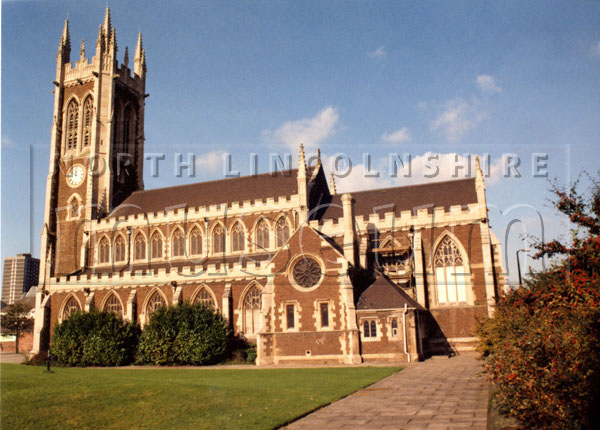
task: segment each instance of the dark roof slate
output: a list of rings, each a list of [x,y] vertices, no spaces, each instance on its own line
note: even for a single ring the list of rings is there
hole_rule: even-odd
[[[233,178],[140,191],[136,191],[111,212],[110,216],[115,217],[146,213],[159,212],[177,207],[185,207],[189,208],[219,204],[229,204],[236,202],[264,200],[270,197],[291,196],[297,194],[297,170],[294,170]]]
[[[477,196],[474,178],[455,180],[422,184],[389,188],[369,190],[351,193],[354,200],[354,216],[361,215],[366,218],[375,213],[380,213],[383,217],[383,213],[391,211],[392,205],[396,216],[400,216],[400,212],[408,210],[414,213],[417,208],[427,208],[430,213],[433,207],[444,207],[447,211],[451,206],[458,205],[462,206],[477,202]],[[343,218],[341,195],[334,195],[331,204],[323,216],[324,219],[333,218]]]
[[[387,278],[379,274],[373,283],[363,291],[358,300],[356,308],[359,310],[384,309],[397,309],[404,308],[405,304],[412,309],[424,310],[425,309],[406,293]]]

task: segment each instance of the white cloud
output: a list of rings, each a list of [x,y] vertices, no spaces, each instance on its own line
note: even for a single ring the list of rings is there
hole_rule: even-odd
[[[406,142],[410,140],[410,136],[407,128],[405,127],[394,132],[388,133],[387,132],[382,135],[382,140],[392,143],[401,143]]]
[[[591,55],[595,57],[600,57],[600,41],[598,41],[598,42],[591,46]]]
[[[480,90],[485,93],[491,94],[494,93],[502,93],[502,88],[497,84],[492,76],[486,74],[482,74],[476,77],[475,82]]]
[[[312,118],[305,118],[294,121],[288,121],[275,130],[264,130],[262,133],[264,138],[268,143],[285,145],[293,151],[297,151],[300,144],[303,143],[307,151],[313,150],[322,142],[331,136],[335,134],[336,128],[339,118],[338,109],[332,106],[328,106],[324,108]]]
[[[380,59],[384,58],[386,55],[385,47],[383,46],[381,46],[375,50],[368,53],[369,56],[373,58]]]
[[[410,185],[476,177],[476,154],[441,153],[427,152],[421,155],[412,155],[410,161],[410,170],[407,163],[402,167],[398,166],[396,178],[391,176],[390,157],[371,158],[371,168],[367,170],[366,162],[357,163],[353,160],[352,170],[346,177],[338,177],[337,173],[343,173],[345,169],[345,164],[337,172],[333,166],[334,157],[324,157],[325,165],[336,174],[337,191],[341,193],[389,187]],[[480,161],[486,185],[496,184],[501,178],[501,159],[493,160],[488,168],[485,158],[481,157]],[[376,172],[380,176],[373,176]]]
[[[196,156],[195,163],[196,168],[204,171],[215,172],[223,167],[223,160],[226,152],[221,150],[215,150],[210,152]]]
[[[431,131],[441,131],[449,141],[454,142],[458,141],[481,121],[485,118],[485,114],[479,111],[478,103],[474,101],[470,103],[460,98],[457,98],[446,103],[443,111],[431,123]]]

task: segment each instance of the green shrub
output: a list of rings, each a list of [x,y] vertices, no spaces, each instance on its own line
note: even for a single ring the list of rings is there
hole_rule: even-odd
[[[254,364],[256,360],[257,356],[256,347],[254,346],[250,346],[246,351],[246,359],[248,363],[250,363]]]
[[[199,304],[192,304],[185,302],[179,305],[159,308],[151,315],[150,320],[143,330],[138,350],[138,362],[144,364],[169,365],[175,364],[198,365],[217,363],[225,357],[230,336],[230,331],[226,322],[220,314]]]
[[[55,327],[52,340],[52,352],[55,356],[58,364],[70,366],[114,366],[131,364],[134,360],[140,332],[139,327],[134,323],[125,322],[113,313],[109,312],[100,312],[93,310],[89,312],[75,312],[67,319]]]
[[[499,390],[496,400],[501,411],[517,418],[527,429],[600,429],[600,197],[600,187],[596,186],[591,199],[584,199],[577,195],[573,186],[568,193],[555,188],[559,199],[556,205],[578,227],[569,246],[556,241],[538,244],[539,256],[564,256],[563,260],[557,262],[546,270],[530,275],[523,286],[512,291],[500,300],[493,318],[486,320],[479,326],[480,348],[486,361],[486,369]]]

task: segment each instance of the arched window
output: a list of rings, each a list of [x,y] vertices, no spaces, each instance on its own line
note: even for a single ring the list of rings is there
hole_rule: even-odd
[[[71,295],[63,307],[62,318],[64,320],[66,319],[75,312],[81,310],[80,306],[77,300],[72,296]]]
[[[391,322],[391,336],[393,337],[397,337],[398,335],[398,323],[396,319],[394,317]]]
[[[261,293],[259,289],[256,285],[253,285],[246,294],[243,303],[243,332],[246,334],[254,334],[259,330],[261,301]]]
[[[69,104],[67,110],[67,120],[66,147],[67,151],[76,148],[77,144],[78,122],[79,107],[78,103],[73,99]]]
[[[374,320],[365,320],[363,323],[363,337],[366,338],[373,338],[377,337],[377,328],[376,321]]]
[[[257,249],[269,249],[269,239],[270,231],[269,226],[264,219],[257,224],[256,229],[256,241]]]
[[[178,228],[174,233],[171,240],[171,253],[172,257],[179,257],[184,256],[185,252],[185,241],[183,232]]]
[[[467,301],[466,292],[466,272],[462,255],[455,242],[447,235],[438,246],[434,256],[434,262],[437,290],[438,303],[458,303]]]
[[[202,255],[202,235],[200,230],[198,227],[194,227],[190,234],[190,255]]]
[[[288,241],[290,232],[289,227],[284,217],[280,217],[276,224],[276,247],[281,247]]]
[[[147,303],[146,309],[146,313],[148,317],[149,316],[155,311],[159,308],[162,307],[166,306],[166,303],[162,295],[157,291],[155,291],[151,296]]]
[[[100,264],[109,263],[110,257],[110,245],[108,239],[104,236],[100,241],[98,248],[98,259]]]
[[[137,260],[144,260],[146,257],[146,241],[144,236],[140,233],[138,233],[135,238],[134,241],[134,259]]]
[[[79,202],[77,198],[75,197],[74,196],[71,200],[69,207],[69,217],[72,218],[78,218],[79,216]]]
[[[125,240],[122,236],[118,236],[116,240],[115,239],[114,254],[114,261],[117,262],[121,262],[125,261],[126,255],[126,247]]]
[[[240,222],[236,222],[233,227],[231,231],[231,248],[233,252],[239,251],[243,251],[245,248],[245,234],[244,229]]]
[[[122,318],[123,312],[122,306],[120,302],[115,293],[110,293],[110,294],[104,305],[104,310],[110,312],[114,313],[120,318]]]
[[[162,238],[159,232],[156,231],[152,234],[151,239],[151,258],[154,259],[158,258],[162,258],[162,253],[163,245]]]
[[[208,288],[202,288],[195,298],[194,303],[199,303],[208,308],[215,309],[215,304],[212,296],[208,290],[206,289]]]
[[[212,239],[213,245],[213,253],[219,253],[224,252],[225,248],[225,232],[222,225],[220,224],[213,229]]]
[[[83,114],[83,143],[84,147],[89,146],[91,142],[91,137],[93,114],[93,98],[90,96],[86,98],[84,103]]]

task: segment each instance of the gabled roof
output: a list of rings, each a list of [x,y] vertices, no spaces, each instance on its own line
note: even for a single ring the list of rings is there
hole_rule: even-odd
[[[454,205],[466,205],[477,202],[477,196],[474,178],[447,181],[370,190],[351,193],[354,200],[354,216],[361,215],[366,218],[375,213],[383,213],[392,211],[392,205],[396,216],[400,216],[401,211],[414,211],[418,208],[427,208],[430,213],[433,207],[443,207],[447,210]],[[334,195],[330,206],[324,214],[323,219],[332,218],[343,218],[341,195]]]
[[[135,214],[158,212],[179,206],[184,206],[189,208],[219,204],[229,204],[236,202],[263,200],[270,197],[291,196],[297,194],[297,169],[285,171],[233,178],[140,191],[136,191],[111,212],[110,216],[125,216]]]
[[[357,310],[394,309],[401,309],[406,305],[411,309],[424,310],[424,308],[387,278],[382,275],[378,275],[373,283],[363,291],[359,298],[356,306]]]

